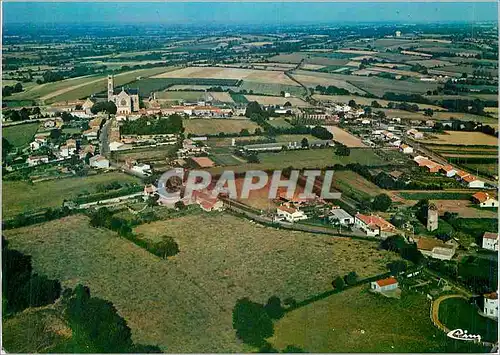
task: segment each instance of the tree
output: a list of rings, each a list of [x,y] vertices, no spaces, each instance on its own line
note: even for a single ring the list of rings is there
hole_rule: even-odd
[[[345,284],[344,280],[341,276],[337,276],[332,283],[332,285],[335,289],[340,291],[344,289],[345,288]]]
[[[396,260],[387,264],[388,269],[389,269],[392,274],[398,274],[407,270],[408,265],[406,261],[404,260]]]
[[[382,107],[378,102],[374,100],[374,101],[371,102],[371,106],[374,108],[380,108]]]
[[[175,208],[179,210],[182,210],[186,208],[185,204],[181,201],[177,201],[174,205]]]
[[[111,101],[107,102],[103,101],[104,102],[97,102],[92,106],[91,111],[94,115],[100,112],[105,112],[109,114],[116,114],[117,110],[115,103]]]
[[[301,141],[301,147],[304,148],[308,148],[309,146],[308,140],[305,136]]]
[[[350,101],[349,99],[348,105],[353,108],[357,108],[358,106],[355,100],[351,99]]]
[[[155,246],[154,246],[156,250],[155,254],[157,255],[161,255],[162,258],[167,259],[167,257],[176,255],[180,250],[178,245],[172,237],[163,237],[163,240],[155,244]]]
[[[339,156],[349,156],[350,154],[350,148],[343,144],[338,142],[336,142],[335,147],[335,154]]]
[[[372,208],[375,210],[384,212],[388,210],[392,203],[392,201],[388,195],[384,194],[378,194],[374,199],[372,203]]]
[[[23,91],[23,87],[21,83],[16,83],[14,87],[14,92],[21,92]]]
[[[14,148],[12,144],[4,137],[2,137],[2,158],[4,161],[10,151]]]
[[[348,285],[355,285],[357,281],[358,275],[357,276],[356,272],[352,271],[353,272],[349,272],[345,277],[345,283]]]
[[[434,111],[432,109],[428,108],[426,109],[424,109],[424,115],[430,117],[432,117],[434,113]]]
[[[271,319],[278,319],[282,318],[284,314],[284,310],[281,304],[281,302],[280,298],[276,296],[271,296],[268,300],[264,308]]]
[[[248,298],[238,299],[233,310],[233,327],[236,331],[236,335],[244,342],[251,345],[258,346],[264,345],[266,338],[271,337],[274,333],[273,324],[271,319],[261,304],[250,301]]]
[[[247,117],[251,118],[252,114],[256,114],[260,116],[264,115],[263,114],[263,111],[260,105],[257,101],[253,101],[248,103],[246,108],[245,115]]]
[[[288,100],[286,103],[285,101],[284,107],[291,107],[292,105]]]
[[[67,112],[62,112],[61,117],[61,118],[65,123],[69,122],[75,118],[69,113]]]
[[[244,128],[245,129],[241,129],[240,134],[242,136],[250,136],[250,133],[248,129]]]

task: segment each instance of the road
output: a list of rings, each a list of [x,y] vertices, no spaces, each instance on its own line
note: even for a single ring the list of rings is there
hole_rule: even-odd
[[[113,117],[112,119],[108,119],[104,124],[101,129],[99,138],[100,144],[100,154],[106,156],[109,160],[109,152],[110,154],[109,145],[109,131],[111,124],[114,119]]]

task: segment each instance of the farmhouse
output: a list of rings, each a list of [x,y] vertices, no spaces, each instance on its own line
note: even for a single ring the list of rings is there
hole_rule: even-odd
[[[401,152],[403,152],[405,154],[412,154],[413,152],[413,148],[410,146],[406,144],[401,144],[400,147]]]
[[[83,132],[82,135],[85,137],[89,140],[97,139],[98,135],[98,132],[99,128],[93,127]]]
[[[375,291],[376,292],[384,292],[397,289],[398,287],[398,282],[395,277],[390,277],[388,278],[379,280],[371,282],[370,286],[371,290]]]
[[[47,141],[46,138],[42,138],[42,137],[40,138],[35,138],[35,140],[34,141],[30,143],[30,147],[32,150],[36,150],[43,146],[45,146]]]
[[[192,199],[206,212],[214,211],[218,211],[222,210],[223,206],[223,202],[215,196],[213,196],[211,191],[207,190],[199,191],[195,190],[192,195]]]
[[[119,150],[119,148],[123,146],[124,144],[121,142],[118,141],[114,141],[110,143],[109,146],[110,151],[114,151]]]
[[[472,200],[481,207],[483,208],[485,207],[489,207],[498,208],[499,204],[497,200],[491,196],[486,192],[478,192],[473,195],[472,196]]]
[[[89,165],[92,167],[100,169],[106,169],[110,167],[110,163],[108,159],[101,155],[97,155],[92,157],[89,159]]]
[[[441,169],[445,174],[448,177],[454,177],[457,172],[457,171],[453,166],[449,165],[446,165],[441,168]]]
[[[42,156],[29,156],[26,161],[26,162],[29,166],[33,166],[49,162],[49,160],[48,156],[44,155]]]
[[[499,314],[498,309],[498,305],[499,301],[497,292],[493,292],[488,294],[484,294],[484,306],[483,311],[486,316],[498,319]]]
[[[437,259],[444,260],[450,260],[455,254],[455,246],[445,243],[440,240],[431,238],[425,238],[423,237],[418,240],[417,245],[417,249],[425,256]]]
[[[386,237],[395,234],[396,228],[390,223],[386,221],[382,218],[378,216],[372,215],[365,215],[358,213],[355,217],[355,226],[362,230],[369,236],[377,236]]]
[[[499,237],[498,233],[485,232],[483,235],[482,247],[489,250],[494,251],[498,251],[498,241]]]
[[[60,155],[63,157],[68,157],[75,154],[76,152],[77,147],[76,146],[76,141],[73,139],[68,139],[66,142],[66,144],[61,146],[60,149]]]
[[[304,212],[292,207],[291,208],[289,204],[284,204],[284,205],[277,207],[277,216],[283,218],[287,221],[292,223],[297,221],[304,220],[308,218],[305,214]]]
[[[330,211],[330,215],[328,217],[330,223],[336,223],[347,226],[349,225],[353,225],[355,221],[354,222],[354,217],[353,217],[348,213],[342,209],[340,208],[335,208]]]
[[[411,129],[406,132],[407,134],[408,135],[415,139],[423,139],[424,136],[422,132],[417,131],[419,130],[413,129]]]
[[[458,181],[459,180],[463,180],[465,177],[470,175],[470,174],[464,171],[460,170],[458,170],[455,175],[456,175]]]
[[[484,188],[484,182],[476,178],[475,176],[471,175],[467,175],[461,180],[465,183],[466,183],[469,188]]]
[[[150,176],[152,172],[151,171],[151,166],[148,164],[137,164],[133,166],[132,166],[130,170],[133,172],[140,174],[144,176]]]

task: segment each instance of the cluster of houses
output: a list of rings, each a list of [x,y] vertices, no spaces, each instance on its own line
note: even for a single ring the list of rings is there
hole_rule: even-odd
[[[161,205],[172,206],[179,201],[186,205],[198,204],[200,208],[207,212],[216,211],[221,211],[224,207],[222,200],[217,196],[213,196],[212,190],[208,189],[202,190],[197,190],[193,192],[190,198],[185,197],[180,199],[178,198],[170,198],[160,195],[157,202]],[[153,184],[149,184],[144,187],[143,194],[145,198],[152,196],[157,195],[157,189]]]
[[[450,165],[444,165],[437,163],[426,157],[418,155],[413,160],[421,167],[427,169],[429,173],[437,173],[442,172],[448,177],[455,177],[459,181],[463,183],[469,188],[485,188],[485,183],[473,175],[461,170],[457,169]]]

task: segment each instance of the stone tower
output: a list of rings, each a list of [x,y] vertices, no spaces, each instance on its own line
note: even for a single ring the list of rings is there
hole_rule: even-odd
[[[438,227],[438,209],[436,205],[432,203],[429,203],[427,213],[427,230],[429,231],[433,231],[437,229]]]
[[[108,95],[108,101],[113,101],[114,91],[114,86],[113,77],[112,75],[108,75],[108,85],[107,89]]]

